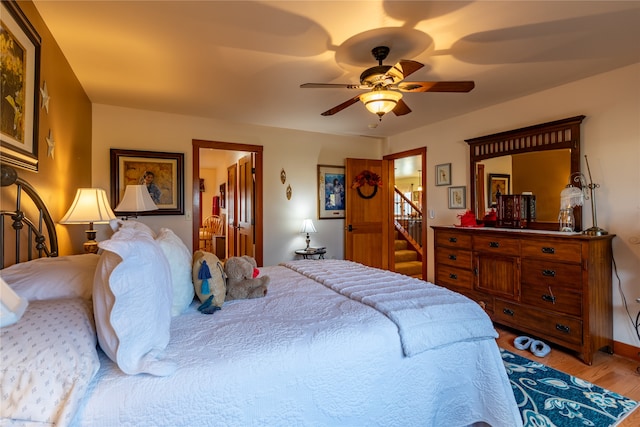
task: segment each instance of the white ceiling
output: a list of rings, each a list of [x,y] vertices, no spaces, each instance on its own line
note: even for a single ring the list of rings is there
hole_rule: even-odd
[[[379,136],[388,136],[615,68],[640,61],[640,1],[375,1],[79,1],[33,0],[92,102],[133,108],[213,118],[221,120],[328,133]],[[476,88],[470,93],[406,93],[403,99],[414,112],[404,116],[386,115],[381,122],[359,102],[333,116],[323,117],[320,113],[357,95],[357,91],[345,89],[300,89],[302,83],[358,83],[361,71],[377,64],[369,52],[377,45],[388,45],[392,50],[384,65],[391,65],[401,59],[413,59],[426,65],[405,80],[410,81],[475,80]]]

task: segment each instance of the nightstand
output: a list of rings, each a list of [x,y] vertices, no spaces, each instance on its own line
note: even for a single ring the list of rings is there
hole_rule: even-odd
[[[323,248],[316,248],[300,249],[295,251],[295,254],[300,255],[305,259],[314,259],[314,255],[315,256],[319,257],[316,259],[324,259],[324,255],[326,254],[326,248],[322,247]]]

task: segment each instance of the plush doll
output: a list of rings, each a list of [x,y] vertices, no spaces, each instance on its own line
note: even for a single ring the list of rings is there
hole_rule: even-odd
[[[267,292],[267,286],[270,281],[268,276],[257,277],[259,273],[255,259],[246,255],[241,257],[232,257],[227,260],[224,265],[224,270],[227,277],[227,284],[225,300],[246,299],[264,297]]]
[[[225,277],[222,264],[215,254],[203,251],[196,251],[193,257],[193,263],[192,276],[195,293],[202,304],[197,309],[204,314],[212,314],[221,308],[225,299],[226,288]]]

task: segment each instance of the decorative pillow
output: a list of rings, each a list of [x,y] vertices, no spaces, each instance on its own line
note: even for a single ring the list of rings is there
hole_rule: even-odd
[[[121,370],[127,374],[147,373],[158,376],[172,375],[176,368],[175,363],[162,359],[162,353],[170,340],[170,331],[172,296],[171,275],[168,263],[160,247],[149,234],[132,228],[122,228],[109,240],[100,242],[99,247],[104,250],[100,258],[96,271],[93,294],[94,312],[98,341],[105,354],[118,365]]]
[[[171,230],[167,228],[161,228],[159,233],[155,240],[158,242],[169,263],[170,270],[173,289],[173,302],[171,312],[172,316],[176,316],[184,312],[194,299],[194,288],[192,280],[192,257],[190,251],[178,236]]]
[[[211,298],[208,305],[220,308],[224,303],[226,291],[226,283],[223,265],[216,255],[205,251],[196,251],[193,257],[193,283],[196,294],[203,305]],[[203,262],[206,262],[206,268],[203,270]],[[208,275],[202,274],[208,270]]]
[[[0,275],[18,295],[30,301],[78,297],[91,300],[94,274],[99,258],[97,254],[76,255],[46,258],[40,258],[8,267],[0,271]]]
[[[15,293],[11,287],[0,277],[0,327],[8,326],[18,322],[24,313],[29,302]]]
[[[130,220],[115,219],[110,221],[110,226],[113,231],[117,231],[121,229],[133,229],[149,234],[152,238],[156,238],[156,234],[150,227],[145,224],[141,222],[129,219]]]

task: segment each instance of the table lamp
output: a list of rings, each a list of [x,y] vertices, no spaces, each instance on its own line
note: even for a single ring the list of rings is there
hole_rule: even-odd
[[[302,233],[306,233],[306,250],[310,249],[309,248],[310,241],[310,237],[309,233],[313,233],[317,232],[311,219],[305,219],[303,222],[300,232]]]
[[[88,239],[83,245],[85,253],[98,253],[98,248],[96,239],[96,231],[93,227],[94,223],[107,223],[111,220],[116,218],[114,213],[110,207],[106,193],[103,189],[97,188],[79,188],[71,206],[63,217],[59,222],[61,224],[89,224],[89,229],[85,231]]]
[[[115,211],[124,214],[126,219],[129,217],[137,217],[138,213],[143,212],[157,210],[157,206],[153,201],[145,185],[127,185],[122,199],[115,209]]]

